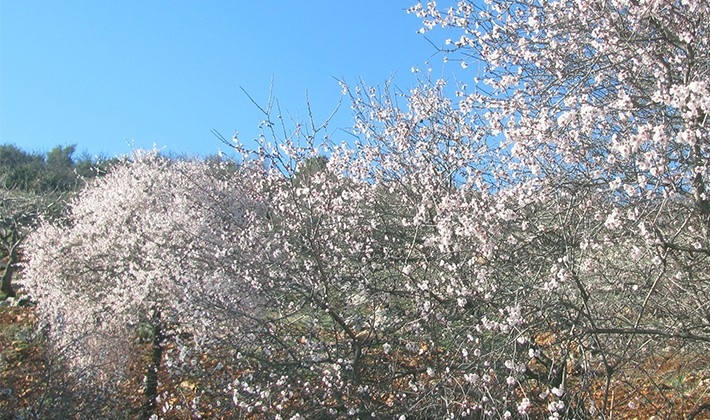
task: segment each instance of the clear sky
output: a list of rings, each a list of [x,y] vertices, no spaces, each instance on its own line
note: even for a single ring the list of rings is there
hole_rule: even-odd
[[[259,112],[239,87],[246,89],[257,101],[265,105],[273,78],[275,95],[284,110],[297,117],[306,118],[306,91],[317,119],[326,118],[341,99],[341,89],[335,77],[354,85],[359,80],[375,86],[393,77],[395,85],[406,90],[416,82],[411,67],[427,68],[428,60],[441,73],[447,71],[432,45],[416,31],[422,26],[418,18],[405,12],[416,0],[193,0],[0,0],[0,144],[12,143],[25,150],[43,152],[59,145],[76,144],[79,153],[108,156],[126,153],[132,149],[157,147],[176,153],[211,155],[224,148],[211,132],[212,128],[230,139],[236,130],[245,144],[258,135]],[[345,100],[332,128],[347,129],[351,121],[350,104]]]

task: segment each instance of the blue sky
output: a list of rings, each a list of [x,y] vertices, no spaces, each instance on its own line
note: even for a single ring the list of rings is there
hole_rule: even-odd
[[[239,87],[246,89],[257,101],[265,105],[273,78],[275,95],[283,110],[298,118],[307,117],[306,90],[316,119],[326,118],[340,101],[341,89],[334,77],[354,85],[359,79],[374,86],[392,78],[397,86],[406,90],[416,83],[411,67],[425,68],[430,61],[439,77],[448,71],[430,43],[416,31],[422,26],[418,18],[405,12],[416,0],[265,0],[255,1],[235,0],[169,1],[147,0],[0,0],[0,144],[11,143],[29,151],[46,151],[57,145],[76,144],[79,153],[108,156],[127,153],[133,148],[160,148],[175,153],[208,155],[224,148],[211,133],[212,128],[230,139],[236,130],[245,144],[258,135],[259,112]],[[348,128],[351,123],[351,109],[345,100],[331,128]]]

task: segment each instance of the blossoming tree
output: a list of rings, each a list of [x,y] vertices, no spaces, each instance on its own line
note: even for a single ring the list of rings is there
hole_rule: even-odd
[[[708,281],[701,269],[707,257],[708,201],[708,112],[710,108],[708,15],[710,6],[705,1],[490,1],[483,6],[465,0],[442,12],[433,1],[409,9],[423,19],[425,32],[439,25],[459,34],[441,47],[449,60],[457,60],[472,72],[473,84],[459,86],[460,108],[502,142],[502,155],[520,185],[527,184],[547,211],[520,218],[520,228],[528,232],[511,238],[531,259],[515,268],[531,290],[538,280],[554,300],[525,299],[529,302],[547,301],[547,311],[529,313],[548,322],[552,329],[601,356],[608,377],[602,412],[608,410],[610,377],[627,363],[637,364],[650,343],[668,343],[674,338],[703,347],[708,339]],[[543,248],[526,249],[525,244]]]
[[[196,345],[219,335],[219,326],[207,328],[210,319],[202,316],[205,295],[215,292],[210,301],[213,315],[218,310],[214,303],[228,298],[233,307],[248,307],[247,298],[237,293],[238,283],[219,288],[223,274],[217,262],[227,257],[228,249],[223,246],[225,231],[236,232],[253,209],[243,195],[233,194],[238,188],[228,185],[216,175],[219,170],[197,162],[174,162],[151,153],[137,153],[132,161],[117,166],[109,175],[98,179],[74,200],[64,222],[45,223],[32,236],[26,250],[32,257],[25,268],[27,286],[37,300],[55,345],[75,373],[93,384],[111,384],[120,378],[134,354],[136,330],[143,329],[153,344],[152,360],[146,371],[146,412],[152,412],[155,404],[157,379],[166,339],[188,335]]]

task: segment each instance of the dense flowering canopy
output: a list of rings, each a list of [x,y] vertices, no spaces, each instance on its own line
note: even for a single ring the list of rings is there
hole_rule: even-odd
[[[214,175],[219,170],[198,162],[172,162],[153,153],[138,152],[132,160],[117,167],[111,174],[97,180],[75,199],[65,222],[58,224],[45,223],[31,238],[27,248],[33,257],[25,267],[27,283],[51,326],[51,332],[61,347],[67,346],[70,359],[80,366],[98,362],[92,358],[111,359],[115,369],[124,365],[129,354],[123,351],[132,334],[126,332],[149,320],[157,310],[163,317],[195,334],[196,338],[202,339],[206,321],[200,314],[203,309],[200,297],[213,291],[224,271],[214,264],[225,259],[229,251],[225,244],[226,235],[230,235],[244,223],[250,208],[246,197],[233,194],[239,188]],[[240,298],[234,298],[232,303],[244,305]],[[234,289],[220,289],[223,294]]]
[[[444,48],[452,58],[469,62],[476,83],[461,86],[459,107],[475,114],[483,113],[493,134],[502,133],[513,157],[534,175],[545,176],[557,174],[582,182],[607,184],[631,197],[651,191],[669,194],[697,193],[701,206],[706,206],[704,193],[707,174],[708,113],[710,109],[710,56],[707,23],[710,5],[703,1],[514,1],[491,0],[482,8],[469,0],[440,13],[434,1],[409,9],[423,19],[425,30],[440,26],[461,32],[460,38],[448,40]]]

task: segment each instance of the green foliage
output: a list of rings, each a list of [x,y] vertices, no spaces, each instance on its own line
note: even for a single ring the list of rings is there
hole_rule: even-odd
[[[14,145],[6,144],[0,146],[0,180],[6,189],[38,194],[74,192],[87,180],[106,173],[119,160],[96,158],[84,154],[77,159],[74,157],[76,152],[76,145],[62,146],[57,146],[45,154],[24,151]]]
[[[38,177],[43,172],[44,162],[43,158],[40,154],[24,152],[15,145],[0,145],[0,179],[2,179],[6,188],[11,189],[16,189],[24,191],[32,191],[36,190]]]
[[[44,191],[50,191],[54,189],[61,191],[71,191],[79,180],[78,176],[74,170],[74,161],[72,157],[76,148],[75,144],[66,147],[58,146],[46,154],[44,172],[41,181],[40,188]]]

